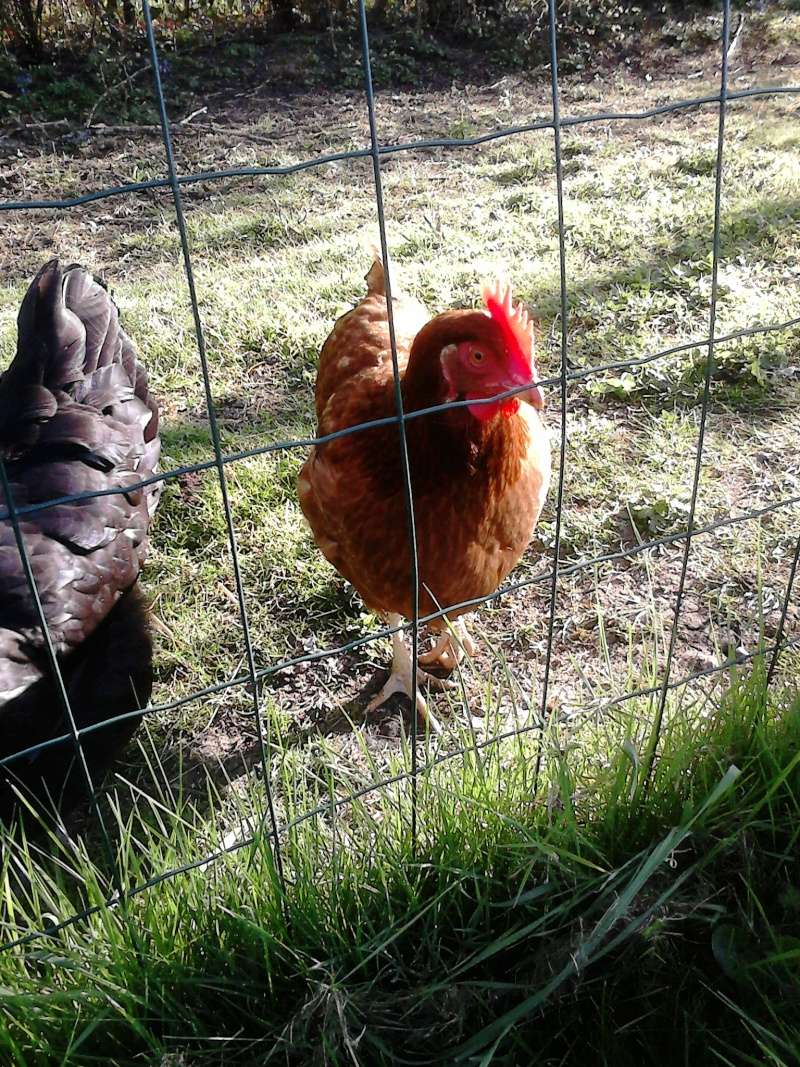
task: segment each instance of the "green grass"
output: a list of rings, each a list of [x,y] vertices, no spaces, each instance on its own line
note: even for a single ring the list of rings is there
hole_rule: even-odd
[[[475,750],[464,729],[465,756],[434,763],[418,780],[419,842],[412,850],[410,785],[406,779],[333,809],[352,781],[335,752],[320,743],[314,767],[301,770],[284,740],[274,737],[273,766],[283,785],[287,819],[318,805],[319,815],[296,822],[280,842],[287,891],[281,893],[268,841],[264,838],[98,913],[58,934],[0,956],[0,1041],[4,1062],[81,1064],[188,1063],[615,1063],[795,1063],[800,1051],[798,1024],[800,705],[787,695],[765,695],[765,670],[758,662],[750,675],[734,677],[720,702],[675,698],[650,786],[642,784],[654,707],[641,701],[571,726],[552,726],[545,735],[543,770],[536,790],[537,735],[528,734]],[[264,796],[255,782],[223,800],[209,783],[211,816],[174,793],[153,749],[143,743],[152,776],[147,789],[117,786],[110,796],[119,869],[128,887],[220,848],[227,829],[257,825]],[[107,897],[109,871],[79,843],[69,846],[52,839],[47,847],[23,841],[7,846],[2,866],[4,938]],[[390,770],[403,773],[409,753],[399,751]]]
[[[640,792],[654,710],[646,701],[599,710],[609,698],[660,681],[683,545],[678,543],[605,564],[570,568],[686,527],[706,351],[702,348],[569,385],[566,476],[546,758],[534,800],[535,735],[473,751],[495,731],[534,724],[547,642],[549,583],[541,580],[479,612],[483,651],[463,668],[464,702],[432,697],[446,733],[432,756],[471,748],[419,778],[420,850],[411,855],[408,780],[328,811],[351,792],[410,767],[397,707],[364,724],[365,686],[388,657],[388,641],[266,678],[261,692],[277,815],[287,821],[320,803],[326,811],[293,827],[282,842],[289,889],[281,899],[264,840],[0,958],[0,1061],[17,1064],[162,1063],[355,1063],[460,1061],[476,1063],[795,1063],[798,1057],[797,730],[797,649],[781,656],[775,695],[765,697],[761,664],[746,681],[708,678],[671,697],[660,756],[647,796]],[[335,318],[359,297],[377,229],[369,165],[361,160],[288,177],[185,188],[187,220],[223,449],[233,452],[313,434],[313,385],[318,352]],[[636,358],[707,334],[716,123],[710,109],[646,122],[563,131],[570,368]],[[560,294],[552,136],[546,132],[467,150],[391,157],[383,178],[395,279],[435,310],[477,302],[480,279],[502,268],[539,319],[542,373],[558,374]],[[99,202],[71,212],[8,213],[0,305],[0,366],[13,354],[15,315],[29,278],[48,254],[83,262],[106,277],[161,402],[165,467],[212,458],[191,313],[169,195],[160,192]],[[251,696],[231,689],[149,718],[147,735],[126,753],[110,791],[119,864],[128,887],[200,858],[261,814],[263,788]],[[378,624],[316,550],[298,509],[293,482],[306,451],[297,447],[226,466],[257,667],[367,636]],[[725,146],[718,333],[800,316],[797,228],[800,205],[795,102],[789,96],[731,105]],[[166,485],[142,584],[153,604],[157,702],[169,702],[244,673],[242,638],[216,473],[210,470]],[[797,495],[799,331],[795,328],[718,345],[697,516],[703,524]],[[796,505],[693,542],[673,678],[722,662],[731,643],[751,651],[774,639],[799,525]],[[294,101],[288,117],[269,95],[228,116],[236,134],[176,129],[180,170],[287,161],[365,143],[347,95]],[[4,936],[107,898],[111,874],[95,839],[75,833],[76,844],[8,842],[1,864]],[[159,139],[147,133],[53,149],[24,145],[4,172],[4,197],[64,195],[162,173]],[[378,95],[378,120],[385,140],[477,132],[548,111],[545,77],[458,97],[434,90]],[[698,51],[701,80],[565,77],[564,111],[641,107],[714,89],[713,60]],[[797,15],[749,15],[741,46],[753,80],[800,81],[800,69],[774,59],[797,38]],[[555,534],[554,489],[531,547],[512,578],[530,579],[546,571]],[[560,433],[557,389],[549,389],[547,420],[556,447]]]

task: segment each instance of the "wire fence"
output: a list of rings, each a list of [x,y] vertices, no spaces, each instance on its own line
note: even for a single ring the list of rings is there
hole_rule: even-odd
[[[549,119],[494,130],[475,137],[441,138],[382,145],[376,116],[365,0],[358,0],[358,15],[370,147],[324,155],[281,166],[242,167],[182,175],[177,170],[161,78],[158,51],[149,2],[142,0],[166,163],[165,177],[89,191],[77,197],[0,203],[0,212],[53,208],[66,210],[102,199],[156,189],[168,189],[172,197],[191,306],[214,459],[172,468],[131,485],[16,506],[4,461],[0,458],[0,482],[6,502],[0,521],[11,523],[67,727],[66,732],[1,759],[0,768],[57,745],[72,745],[104,842],[113,854],[96,787],[84,756],[83,738],[133,718],[172,711],[198,700],[239,688],[250,692],[257,731],[264,802],[260,832],[269,838],[278,876],[284,881],[282,842],[295,825],[402,781],[410,784],[413,840],[418,836],[417,783],[419,774],[443,762],[532,731],[545,731],[560,580],[601,564],[628,559],[666,545],[682,545],[681,564],[661,682],[594,704],[592,711],[601,712],[626,701],[647,697],[657,700],[655,734],[657,743],[669,692],[756,657],[765,657],[771,684],[781,650],[800,645],[800,638],[787,636],[786,625],[800,553],[800,536],[796,541],[773,644],[674,679],[673,662],[693,542],[697,538],[800,504],[800,494],[700,526],[696,520],[716,347],[734,340],[800,326],[800,317],[781,322],[758,324],[720,336],[716,334],[726,114],[732,101],[800,92],[800,86],[757,87],[739,91],[729,90],[730,0],[723,0],[719,92],[642,110],[574,116],[561,115],[558,67],[556,1],[549,0],[549,44],[552,113]],[[382,160],[391,154],[439,149],[457,150],[537,131],[552,131],[557,197],[560,298],[560,363],[558,375],[538,384],[558,388],[560,399],[559,473],[552,560],[535,575],[508,583],[494,593],[420,615],[414,502],[405,427],[410,420],[477,401],[457,401],[409,412],[404,412],[391,299],[391,277],[381,171]],[[371,160],[377,224],[385,263],[396,415],[360,424],[320,437],[283,440],[231,454],[223,450],[214,403],[203,326],[182,199],[184,186],[243,177],[287,175],[333,163],[361,159]],[[213,469],[219,482],[247,670],[181,698],[135,710],[83,727],[77,726],[34,578],[21,524],[25,516],[60,505],[133,490]],[[340,655],[404,629],[411,633],[413,665],[417,664],[419,627],[456,610],[479,605],[540,583],[549,589],[547,640],[537,720],[435,756],[419,766],[416,715],[411,716],[410,770],[387,777],[281,824],[272,793],[268,728],[261,705],[260,682],[288,668]],[[561,130],[585,124],[638,121],[712,105],[718,111],[708,335],[639,357],[572,369],[569,358],[569,267],[565,235]],[[381,628],[335,647],[311,651],[263,667],[256,662],[226,473],[228,466],[265,454],[322,445],[337,438],[389,425],[397,425],[411,561],[412,616],[404,626]],[[568,564],[561,561],[569,392],[572,385],[610,372],[634,368],[698,348],[707,351],[686,530]],[[137,885],[124,885],[119,876],[109,900],[12,939],[0,948],[9,949],[63,929],[179,875],[253,843],[256,834],[249,834],[224,849],[161,873]],[[528,389],[527,384],[484,401],[489,403]],[[653,769],[655,747],[643,780],[646,789]],[[540,745],[535,778],[537,782],[543,749]]]

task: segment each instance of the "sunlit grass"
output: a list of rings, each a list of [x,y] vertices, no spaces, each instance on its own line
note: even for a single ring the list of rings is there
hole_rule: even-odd
[[[289,829],[280,840],[286,890],[279,885],[259,781],[222,795],[209,779],[206,801],[182,799],[146,738],[142,742],[150,780],[134,788],[120,781],[110,796],[118,876],[129,890],[177,866],[190,868],[109,910],[104,903],[115,884],[107,865],[78,842],[9,841],[3,857],[3,939],[8,939],[86,906],[100,909],[57,935],[0,955],[0,985],[4,990],[0,1044],[9,1063],[126,1064],[183,1052],[194,1063],[267,1061],[309,1062],[321,1045],[330,1062],[391,1063],[401,1056],[412,1062],[502,1062],[534,1053],[547,1063],[567,1055],[627,1064],[663,1062],[683,1049],[694,1057],[708,1051],[742,1064],[760,1048],[788,1064],[800,1049],[792,989],[796,991],[797,829],[800,806],[800,710],[790,698],[764,696],[765,669],[757,664],[751,677],[732,678],[730,692],[718,703],[676,694],[652,778],[644,784],[653,705],[639,700],[605,717],[528,733],[477,749],[467,728],[459,739],[465,755],[437,762],[435,745],[417,785],[419,843],[413,848],[408,753],[402,745],[387,769],[391,784],[341,804],[348,792],[384,772],[376,764],[356,778],[322,739],[315,759],[300,762],[276,733],[270,755]],[[206,865],[196,863],[241,841],[249,842]],[[541,743],[544,758],[538,783],[535,770]]]

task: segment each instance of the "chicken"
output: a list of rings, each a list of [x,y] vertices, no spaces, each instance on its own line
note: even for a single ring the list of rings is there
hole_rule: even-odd
[[[55,259],[40,270],[20,306],[16,357],[0,379],[0,446],[15,506],[19,509],[64,497],[131,485],[155,474],[159,459],[158,410],[131,341],[119,325],[117,309],[105,290],[80,266],[63,269]],[[149,699],[152,682],[151,647],[143,601],[135,586],[146,551],[149,526],[159,498],[159,483],[142,488],[58,504],[19,515],[21,531],[72,710],[79,728],[143,708]],[[5,494],[0,487],[0,759],[70,731],[19,552]],[[83,794],[83,780],[72,742],[63,742],[0,766],[0,817],[7,818],[16,804],[12,786],[47,806],[68,807]],[[90,772],[98,777],[135,729],[136,715],[86,736],[82,742]]]
[[[404,411],[409,413],[455,400],[478,401],[526,385],[516,396],[444,410],[407,420],[406,430],[418,549],[420,614],[448,610],[430,626],[441,635],[434,648],[420,659],[421,666],[451,668],[473,647],[461,616],[471,608],[463,602],[491,595],[516,564],[531,540],[549,486],[550,446],[539,413],[544,404],[537,377],[532,326],[525,311],[512,303],[510,288],[498,284],[483,287],[484,310],[451,310],[432,318],[418,301],[394,294],[393,308]],[[404,482],[397,423],[345,435],[314,447],[298,478],[299,502],[321,552],[360,594],[366,605],[396,627],[412,615],[411,556],[405,511]],[[396,414],[384,271],[377,257],[367,276],[367,296],[336,323],[321,352],[315,395],[319,436]],[[369,707],[377,707],[396,691],[406,694],[433,729],[439,729],[416,685],[422,681],[441,688],[443,681],[421,671],[413,680],[411,659],[401,631],[393,634],[393,663],[390,679]]]

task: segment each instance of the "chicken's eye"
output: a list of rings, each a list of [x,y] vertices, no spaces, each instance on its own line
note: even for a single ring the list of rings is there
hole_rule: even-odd
[[[473,363],[478,364],[482,363],[484,356],[483,352],[479,350],[474,350],[472,353],[472,359]]]

